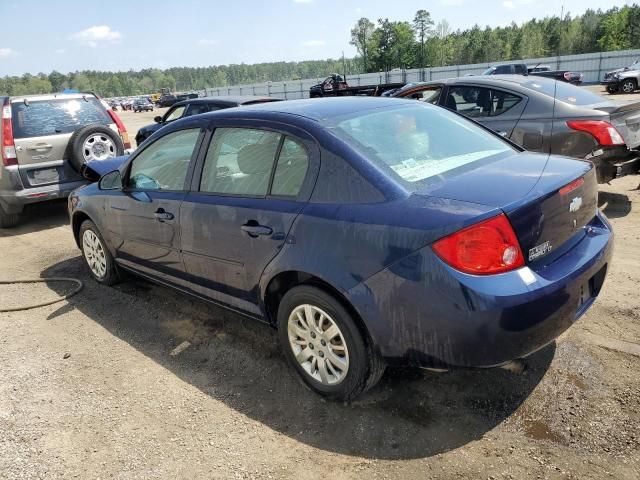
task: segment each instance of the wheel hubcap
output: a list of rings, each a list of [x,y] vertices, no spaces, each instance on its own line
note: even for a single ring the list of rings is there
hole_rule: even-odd
[[[85,141],[83,145],[83,154],[85,161],[102,160],[116,156],[116,146],[112,139],[106,135],[101,133],[97,133],[89,136]]]
[[[288,322],[288,336],[291,348],[296,360],[309,376],[323,385],[335,385],[340,383],[346,376],[349,366],[349,356],[347,346],[342,333],[332,318],[325,312],[317,307],[306,303],[295,308],[290,314]]]
[[[634,87],[633,83],[629,82],[623,84],[623,91],[624,89],[625,93],[629,93],[633,92],[634,88]]]
[[[95,233],[88,229],[83,235],[83,253],[86,261],[93,274],[102,279],[106,273],[107,265],[105,252],[101,242]]]

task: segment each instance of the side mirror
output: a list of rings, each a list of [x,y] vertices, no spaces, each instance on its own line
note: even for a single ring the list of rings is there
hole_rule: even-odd
[[[156,116],[155,115],[154,120],[157,123],[161,123],[162,121],[162,117],[160,116]]]
[[[121,174],[119,170],[115,170],[106,174],[99,179],[98,188],[101,190],[121,190],[123,187]]]

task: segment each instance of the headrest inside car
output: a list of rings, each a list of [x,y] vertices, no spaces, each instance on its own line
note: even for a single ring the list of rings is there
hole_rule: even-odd
[[[270,171],[273,163],[275,151],[274,146],[270,144],[253,144],[251,145],[247,145],[238,151],[237,158],[238,167],[242,173],[249,174],[264,173]]]

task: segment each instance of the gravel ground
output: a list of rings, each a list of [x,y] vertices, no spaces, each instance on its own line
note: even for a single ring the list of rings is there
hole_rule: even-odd
[[[441,374],[401,369],[388,370],[380,385],[352,404],[332,404],[307,391],[288,369],[277,348],[274,332],[262,325],[133,277],[110,289],[90,280],[68,228],[64,202],[36,206],[19,228],[0,232],[0,279],[58,276],[74,276],[86,283],[82,293],[54,306],[0,315],[0,478],[119,478],[263,478],[268,479],[381,478],[588,479],[595,478],[637,479],[640,468],[640,251],[640,212],[631,207],[640,201],[638,175],[617,180],[602,189],[602,206],[616,230],[616,248],[609,276],[597,302],[583,318],[553,344],[528,359],[528,370],[519,375],[500,370],[456,371]],[[68,286],[52,285],[0,286],[0,306],[25,304],[63,293]]]

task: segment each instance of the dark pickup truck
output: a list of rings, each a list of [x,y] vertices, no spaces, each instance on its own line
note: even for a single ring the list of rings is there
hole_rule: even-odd
[[[511,63],[509,64],[502,64],[490,67],[484,71],[482,75],[489,75],[512,74],[539,76],[566,82],[576,85],[581,85],[584,76],[580,73],[563,70],[553,70],[547,65],[537,65],[533,67],[529,67],[523,63]]]
[[[311,86],[309,93],[311,98],[327,97],[334,96],[379,96],[389,90],[400,88],[406,84],[402,83],[393,83],[353,87],[348,85],[344,77],[338,74],[332,74],[321,83]]]

